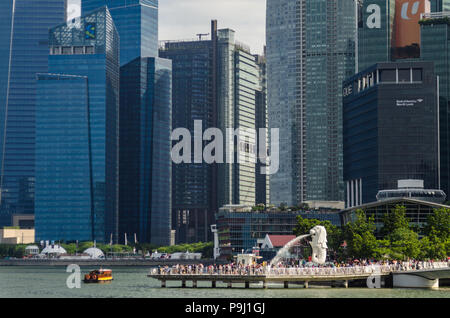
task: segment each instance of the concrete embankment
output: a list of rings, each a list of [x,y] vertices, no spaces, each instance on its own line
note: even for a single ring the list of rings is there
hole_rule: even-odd
[[[108,267],[117,266],[146,266],[144,267],[163,266],[167,265],[170,266],[177,264],[185,265],[192,264],[199,264],[201,263],[206,266],[209,265],[214,264],[214,260],[209,259],[203,260],[155,260],[133,259],[115,259],[97,260],[75,259],[66,259],[62,260],[58,259],[10,259],[6,260],[0,260],[0,266],[67,266],[71,264],[76,264],[80,266],[110,266]]]

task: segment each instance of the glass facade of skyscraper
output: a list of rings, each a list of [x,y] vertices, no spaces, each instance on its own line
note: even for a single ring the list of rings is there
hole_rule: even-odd
[[[136,58],[141,57],[158,57],[158,0],[82,0],[82,14],[85,14],[92,10],[96,9],[105,5],[108,6],[120,36],[120,56],[121,65],[125,65]]]
[[[355,73],[355,1],[295,0],[267,0],[267,59],[269,127],[280,129],[280,171],[270,177],[271,203],[294,205],[307,200],[342,200],[344,193],[342,178],[342,96],[341,89],[343,80]]]
[[[47,72],[48,48],[48,29],[65,21],[65,0],[2,0],[0,4],[0,170],[0,199],[0,225],[11,225],[11,214],[34,214],[34,200],[35,178],[34,174],[35,110],[36,88],[36,73]]]
[[[119,95],[119,37],[108,9],[103,7],[81,18],[76,24],[68,23],[51,29],[49,38],[50,44],[49,73],[58,74],[84,76],[88,77],[89,111],[89,118],[84,119],[89,121],[89,135],[91,166],[84,167],[91,170],[92,179],[90,190],[93,203],[92,218],[92,239],[103,241],[112,237],[117,241],[118,223],[118,127]],[[36,197],[36,236],[42,239],[66,239],[62,237],[55,237],[51,232],[45,232],[48,222],[67,222],[67,218],[61,216],[55,211],[49,210],[48,207],[61,205],[65,199],[61,192],[61,196],[50,198]],[[39,171],[38,176],[58,176],[51,171]],[[76,147],[76,143],[69,138],[65,141],[67,148]],[[59,179],[54,180],[48,178],[43,181],[38,180],[37,183],[46,182],[60,183]],[[45,126],[40,125],[40,129],[45,131]],[[58,126],[53,133],[62,128]],[[72,195],[67,191],[66,196]],[[42,100],[39,105],[44,105]],[[61,89],[62,93],[66,85]],[[73,213],[75,218],[76,209]]]
[[[120,212],[119,241],[124,240],[125,235],[132,238],[135,233],[139,242],[147,242],[157,245],[169,245],[171,225],[171,162],[170,153],[171,145],[170,138],[172,123],[171,95],[172,91],[172,61],[159,58],[138,58],[121,68],[120,150]]]
[[[250,49],[235,40],[235,32],[230,29],[220,29],[218,33],[218,60],[217,64],[218,76],[218,128],[224,132],[224,163],[218,165],[218,207],[229,204],[241,204],[253,206],[256,202],[255,191],[256,182],[255,177],[256,156],[255,113],[255,95],[259,85],[259,73],[255,57],[250,54]],[[227,129],[239,130],[239,136],[226,133]]]
[[[439,189],[439,144],[437,92],[437,83],[433,63],[418,62],[401,62],[379,63],[348,79],[344,84],[344,180],[346,184],[346,199],[348,208],[376,201],[377,191],[397,188],[397,180],[412,179],[423,180],[425,189]]]
[[[215,119],[216,113],[214,96],[215,86],[215,81],[213,69],[214,57],[213,39],[199,41],[177,42],[166,42],[160,50],[160,56],[172,60],[173,72],[173,129],[180,128],[187,128],[194,136],[194,121],[201,121],[203,130],[216,126]],[[172,218],[173,228],[176,232],[176,242],[194,242],[211,240],[210,226],[213,222],[217,203],[214,199],[217,190],[213,178],[215,165],[203,163],[190,163],[172,164]]]
[[[93,239],[93,227],[92,164],[92,158],[90,149],[89,100],[88,78],[83,76],[39,74],[38,79],[36,114],[36,213],[37,241],[46,240],[89,241]]]
[[[449,116],[450,96],[450,24],[444,19],[440,19],[439,15],[432,18],[426,17],[421,23],[421,60],[434,62],[435,72],[439,79],[439,103],[440,125],[440,166],[441,188],[448,196],[450,193],[450,120]]]

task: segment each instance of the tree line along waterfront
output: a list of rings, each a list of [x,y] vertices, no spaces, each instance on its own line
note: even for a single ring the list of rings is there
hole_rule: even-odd
[[[446,260],[450,254],[450,209],[444,208],[434,210],[433,214],[429,215],[426,223],[422,226],[412,225],[406,215],[406,210],[404,206],[399,205],[384,215],[377,229],[373,215],[368,217],[363,210],[357,210],[352,221],[340,227],[334,225],[327,221],[297,217],[297,224],[293,230],[294,234],[298,236],[309,233],[310,229],[317,225],[326,227],[328,243],[328,259],[335,261],[347,261],[351,259],[390,260]],[[138,253],[144,255],[155,252],[171,254],[179,252],[202,253],[202,258],[211,259],[213,254],[213,242],[200,242],[198,243],[169,246],[158,246],[150,244],[130,243],[126,245],[113,245],[96,243],[96,247],[103,251],[105,255],[118,254],[134,254]],[[0,258],[9,257],[22,258],[26,256],[25,249],[27,245],[18,245],[0,244]],[[82,253],[86,249],[94,246],[93,242],[62,242],[57,242],[70,254]],[[312,254],[308,244],[303,241],[302,257],[307,258]]]
[[[437,209],[427,218],[427,222],[422,226],[412,225],[406,216],[406,210],[404,206],[397,205],[390,213],[385,213],[382,219],[381,226],[377,227],[373,216],[368,217],[363,210],[356,210],[354,220],[340,227],[332,225],[330,221],[321,221],[313,219],[305,219],[299,216],[297,225],[294,230],[294,234],[298,235],[309,233],[309,229],[317,225],[322,225],[327,229],[328,249],[328,255],[335,260],[342,261],[350,259],[393,260],[406,260],[410,259],[421,260],[446,260],[450,254],[450,209],[445,208]],[[310,249],[304,249],[306,257],[310,253]]]
[[[96,243],[95,246],[99,249],[106,255],[116,254],[117,255],[132,255],[138,253],[142,255],[151,254],[154,252],[171,254],[179,252],[202,253],[204,258],[212,258],[213,244],[212,242],[197,242],[199,243],[187,244],[183,244],[171,246],[158,246],[150,244],[131,243],[128,245],[122,245],[116,244],[112,245],[106,244]],[[9,244],[0,244],[0,258],[10,257],[19,258],[27,257],[25,249],[28,245],[21,244],[17,245]],[[78,243],[71,242],[69,243],[59,242],[54,243],[62,246],[67,252],[67,254],[73,255],[82,253],[85,250],[95,245],[94,242],[82,242]]]

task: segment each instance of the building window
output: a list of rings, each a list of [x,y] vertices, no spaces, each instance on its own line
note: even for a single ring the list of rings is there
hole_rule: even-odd
[[[94,47],[92,46],[87,46],[86,49],[86,54],[94,54]]]
[[[410,79],[411,74],[410,69],[399,69],[398,72],[398,77],[399,83],[403,83],[407,82],[410,83],[411,81],[411,77]]]
[[[422,82],[422,69],[412,69],[412,78],[413,82]]]
[[[380,82],[391,82],[395,83],[396,81],[396,70],[394,69],[384,69],[380,70]]]
[[[62,49],[62,53],[63,55],[67,55],[72,54],[72,47],[63,47]]]
[[[75,47],[74,48],[74,54],[84,54],[84,47],[77,46]]]

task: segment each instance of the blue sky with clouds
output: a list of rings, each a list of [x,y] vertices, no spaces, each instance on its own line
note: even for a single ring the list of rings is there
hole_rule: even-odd
[[[236,39],[250,46],[253,53],[262,54],[265,41],[265,14],[266,0],[159,0],[159,36],[160,40],[167,40],[190,39],[196,38],[196,34],[201,33],[210,33],[210,19],[218,19],[218,28],[229,28],[236,31]],[[80,13],[78,7],[81,0],[69,0],[69,14],[76,15]]]

